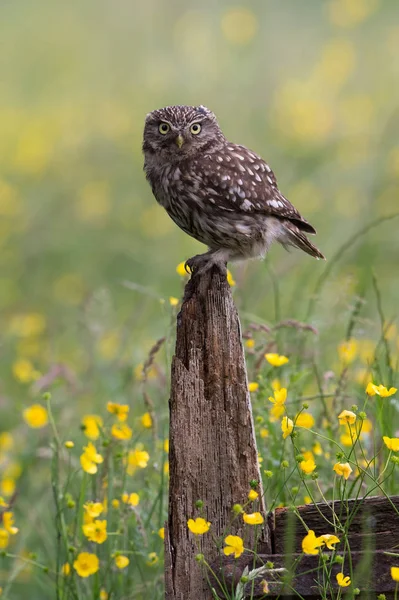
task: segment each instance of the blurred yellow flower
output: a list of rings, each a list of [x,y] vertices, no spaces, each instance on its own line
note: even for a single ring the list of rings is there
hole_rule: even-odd
[[[99,570],[99,561],[98,557],[94,554],[86,552],[82,552],[78,554],[76,561],[74,561],[73,566],[79,576],[84,578],[90,576],[95,573]]]
[[[165,531],[164,527],[163,527],[158,530],[158,534],[161,539],[164,540],[165,536]]]
[[[84,447],[84,451],[80,458],[80,462],[83,470],[90,474],[96,474],[98,469],[97,465],[103,463],[103,458],[97,451],[94,445],[90,441],[86,447]]]
[[[249,349],[253,349],[255,346],[255,340],[251,338],[252,339],[247,339],[245,342],[245,346]]]
[[[114,509],[118,509],[120,506],[120,501],[116,498],[112,500],[111,504]]]
[[[120,440],[127,440],[131,439],[132,435],[132,429],[125,423],[116,423],[112,425],[111,432],[112,436]]]
[[[197,535],[202,535],[205,533],[207,533],[211,525],[211,523],[206,521],[205,519],[201,517],[197,517],[194,521],[194,519],[189,519],[187,522],[188,529],[194,534]]]
[[[394,581],[399,582],[399,567],[393,566],[391,566],[390,573],[391,573],[391,577]]]
[[[260,512],[253,512],[255,513],[246,514],[248,513],[243,513],[243,519],[244,523],[251,525],[256,525],[261,524],[264,522],[264,518]]]
[[[100,589],[99,600],[108,600],[109,596],[107,592],[104,588],[102,588]]]
[[[225,11],[222,17],[221,24],[222,34],[228,42],[238,45],[246,45],[253,39],[258,29],[258,21],[253,11],[245,7],[232,7]]]
[[[12,511],[5,511],[2,516],[3,518],[3,526],[6,531],[11,535],[16,535],[19,531],[17,527],[14,526],[14,516]]]
[[[107,411],[111,413],[111,414],[115,414],[118,420],[122,422],[126,420],[128,416],[129,410],[129,406],[126,404],[121,404],[112,402],[108,402],[107,405]]]
[[[390,438],[386,436],[383,436],[383,440],[388,449],[392,451],[397,452],[399,451],[399,438]]]
[[[96,440],[100,435],[100,430],[103,426],[103,419],[98,415],[85,415],[82,419],[82,428],[84,433],[88,439],[92,440]]]
[[[141,362],[134,369],[134,376],[137,381],[143,381],[144,379],[144,374],[143,370],[144,366]],[[150,365],[152,366],[147,370],[147,378],[148,380],[153,379],[155,379],[158,375],[156,367],[154,365]]]
[[[270,416],[270,422],[274,422],[280,419],[280,417],[284,414],[285,410],[285,409],[284,405],[282,405],[274,404],[271,408],[269,412]]]
[[[340,443],[344,446],[348,447],[352,446],[355,441],[357,437],[356,434],[351,436],[350,434],[346,433],[347,434],[342,434],[340,437]]]
[[[316,536],[313,530],[309,530],[306,536],[302,540],[302,550],[305,554],[312,555],[316,555],[319,553],[319,549],[323,546],[324,542],[321,538]]]
[[[122,569],[126,568],[129,564],[130,562],[128,557],[124,555],[117,555],[115,558],[115,564],[118,569]]]
[[[227,270],[227,281],[231,288],[232,287],[236,285],[236,283],[232,275],[232,274],[228,268]]]
[[[341,343],[338,347],[338,353],[339,357],[345,364],[349,364],[353,362],[356,357],[358,350],[358,346],[357,341],[353,339],[349,339]]]
[[[301,412],[295,419],[295,425],[299,427],[308,428],[312,428],[315,422],[314,417],[309,413],[305,412]]]
[[[13,374],[16,379],[22,383],[29,383],[35,381],[41,377],[40,372],[36,370],[31,362],[27,359],[22,358],[15,361],[12,366]]]
[[[163,443],[163,448],[164,452],[169,453],[169,439],[165,439]]]
[[[281,424],[281,428],[283,435],[283,439],[285,439],[292,433],[294,424],[293,425],[293,421],[286,416],[282,418]]]
[[[248,495],[248,500],[253,501],[257,499],[259,495],[255,490],[251,489]]]
[[[276,405],[282,406],[286,402],[287,396],[287,390],[286,388],[282,388],[279,390],[275,390],[274,392],[274,396],[268,398],[270,402],[271,402]]]
[[[248,387],[249,392],[256,392],[259,388],[259,384],[256,382],[249,382]]]
[[[149,453],[139,447],[136,447],[134,450],[130,450],[128,455],[127,462],[127,473],[132,476],[137,467],[142,469],[147,467],[148,462],[150,458]]]
[[[351,425],[355,423],[356,419],[356,414],[351,411],[345,410],[343,410],[338,416],[339,421],[341,425],[347,424]]]
[[[88,539],[90,541],[98,544],[102,544],[107,538],[107,520],[94,520],[94,521],[83,525],[82,528],[84,534]]]
[[[316,469],[316,465],[313,459],[311,457],[310,459],[301,461],[300,463],[300,467],[302,471],[306,474],[310,474]]]
[[[348,576],[343,576],[345,575],[341,572],[337,574],[336,577],[337,582],[340,587],[346,587],[350,585],[351,583],[350,577]]]
[[[378,395],[381,397],[388,397],[396,393],[397,389],[397,388],[392,387],[388,390],[384,385],[380,384],[381,385],[376,385],[371,382],[369,382],[366,389],[366,393],[371,396]]]
[[[169,302],[170,306],[174,307],[178,306],[179,302],[179,299],[175,297],[171,296],[169,298]]]
[[[278,378],[274,378],[271,383],[271,388],[272,386],[273,391],[277,391],[281,390],[282,387],[281,382]]]
[[[44,316],[38,313],[30,313],[26,314],[15,315],[11,318],[10,327],[10,331],[11,333],[20,337],[26,337],[37,336],[41,334],[45,329],[46,325],[46,321]]]
[[[317,440],[314,445],[312,449],[313,453],[318,456],[322,455],[323,451],[321,446],[319,442]]]
[[[94,223],[103,221],[104,217],[109,213],[111,206],[109,195],[109,186],[108,182],[99,180],[90,182],[83,186],[80,192],[76,205],[76,213],[79,219],[86,222],[94,222]]]
[[[181,262],[177,265],[176,270],[177,274],[181,276],[181,277],[185,277],[189,275],[189,272],[186,271],[185,266],[185,261],[184,261],[182,262]]]
[[[88,514],[91,518],[95,518],[97,517],[104,511],[104,507],[103,503],[99,502],[86,502],[83,506],[84,509],[87,515]]]
[[[9,432],[3,432],[1,433],[0,434],[0,449],[6,451],[11,450],[14,445],[14,440],[12,434]]]
[[[330,0],[327,6],[330,20],[333,25],[344,28],[352,28],[365,20],[373,14],[377,9],[380,3],[380,0]]]
[[[352,472],[352,468],[350,466],[348,462],[346,463],[336,463],[333,468],[333,470],[338,474],[336,475],[342,476],[347,480]]]
[[[159,558],[156,552],[151,552],[148,554],[148,558],[146,562],[147,566],[152,566],[156,564],[159,560]]]
[[[74,442],[69,440],[65,441],[64,444],[65,448],[70,449],[72,449],[74,446]]]
[[[86,292],[86,284],[81,275],[77,273],[67,273],[62,275],[54,281],[52,288],[54,297],[61,303],[66,305],[75,306],[81,304],[84,299]]]
[[[140,499],[138,494],[133,492],[134,493],[127,494],[129,493],[123,493],[122,496],[122,500],[125,504],[129,504],[131,506],[137,506],[139,503]]]
[[[263,439],[269,436],[269,431],[265,428],[264,427],[260,429],[259,433],[261,438]]]
[[[8,497],[12,496],[15,492],[16,488],[16,483],[14,478],[12,477],[6,477],[0,481],[0,490],[3,495],[7,497]]]
[[[169,461],[165,461],[163,469],[164,474],[167,475],[169,474],[170,469],[170,465]]]
[[[273,366],[278,367],[283,365],[289,362],[289,358],[283,355],[280,355],[276,353],[266,353],[265,355],[265,359]]]
[[[61,573],[63,576],[67,576],[69,575],[71,570],[70,565],[69,563],[64,563],[61,567]]]
[[[26,423],[32,428],[41,428],[47,425],[48,421],[48,414],[46,408],[38,404],[34,404],[27,408],[23,412],[23,417]]]
[[[150,413],[148,411],[141,416],[141,423],[144,428],[148,428],[148,429],[152,427],[152,418]]]
[[[1,528],[0,529],[0,549],[4,549],[7,548],[9,541],[9,534],[5,529]]]
[[[306,504],[307,505],[312,503],[312,499],[311,497],[306,495],[306,497],[305,495],[303,500],[305,505]]]
[[[244,544],[242,538],[239,536],[229,535],[224,539],[225,546],[223,549],[224,554],[227,556],[234,554],[234,558],[239,558],[244,551]]]
[[[336,536],[332,534],[322,534],[319,539],[321,539],[325,544],[329,550],[335,550],[335,544],[340,542],[339,538]]]
[[[8,507],[8,503],[6,502],[2,496],[0,496],[0,508],[6,508]]]

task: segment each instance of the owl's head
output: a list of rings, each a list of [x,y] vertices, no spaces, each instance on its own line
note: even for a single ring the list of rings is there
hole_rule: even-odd
[[[190,106],[171,106],[150,112],[146,117],[143,140],[143,150],[147,159],[152,155],[158,159],[175,162],[207,151],[223,143],[224,137],[220,129],[215,116],[210,110],[203,106],[194,107]]]

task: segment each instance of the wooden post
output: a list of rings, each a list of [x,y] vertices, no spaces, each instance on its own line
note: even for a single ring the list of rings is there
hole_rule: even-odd
[[[219,537],[231,521],[233,504],[246,502],[251,480],[259,481],[260,497],[262,491],[244,355],[241,340],[240,323],[225,274],[214,268],[200,276],[193,276],[186,286],[182,307],[178,316],[176,350],[172,365],[170,408],[170,480],[168,521],[165,530],[165,579],[167,600],[206,600],[213,598],[202,569],[194,558],[200,551],[210,563],[218,556],[212,534]],[[187,529],[187,520],[199,514],[195,506],[197,500],[203,500],[205,516],[212,526],[210,532],[197,538]],[[270,553],[270,538],[265,519],[261,540],[263,552]],[[242,531],[241,516],[229,529],[228,533],[241,535]],[[265,508],[261,499],[261,511],[265,516]]]

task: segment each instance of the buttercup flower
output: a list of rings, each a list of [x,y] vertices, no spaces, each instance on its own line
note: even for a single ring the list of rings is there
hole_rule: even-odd
[[[300,462],[300,467],[302,471],[306,474],[310,474],[316,469],[316,465],[313,459],[309,458],[308,460],[304,460]]]
[[[143,427],[149,429],[152,427],[152,418],[150,413],[148,412],[147,412],[143,414],[140,420]]]
[[[193,534],[197,535],[201,535],[208,532],[209,529],[211,525],[211,523],[200,517],[198,517],[194,520],[190,518],[187,522],[187,525],[189,529]]]
[[[283,365],[289,362],[289,358],[283,355],[280,355],[276,353],[266,353],[265,355],[265,359],[273,366],[278,367]]]
[[[100,429],[103,425],[103,421],[101,417],[97,415],[85,415],[82,420],[82,425],[84,433],[89,440],[97,440],[100,434]]]
[[[0,549],[4,549],[7,548],[9,541],[9,534],[5,529],[1,528],[0,529]]]
[[[302,541],[302,549],[305,554],[312,555],[318,555],[319,549],[323,546],[324,542],[321,538],[316,536],[313,530],[309,530],[307,534]]]
[[[128,456],[127,463],[127,473],[132,476],[137,468],[146,468],[150,457],[148,453],[144,449],[143,451],[138,445],[134,450],[130,450]]]
[[[274,396],[271,396],[267,399],[271,402],[276,405],[282,406],[286,402],[287,396],[287,390],[286,388],[282,388],[278,390],[274,390]]]
[[[83,505],[83,507],[87,515],[88,514],[91,518],[95,518],[97,517],[103,512],[104,508],[103,504],[100,502],[88,502]]]
[[[381,384],[380,385],[376,385],[371,382],[369,382],[366,389],[366,393],[371,396],[378,395],[381,397],[387,397],[391,396],[396,393],[397,389],[397,388],[392,387],[388,390],[386,387]]]
[[[175,297],[171,296],[169,298],[169,304],[173,307],[177,306],[179,303],[179,299]]]
[[[122,500],[125,504],[129,504],[131,506],[137,506],[139,503],[140,499],[138,494],[136,493],[129,493],[131,494],[124,493],[122,496]]]
[[[296,426],[309,429],[309,428],[314,427],[313,426],[315,422],[314,418],[310,413],[304,412],[300,412],[302,413],[299,413],[295,420],[295,424]]]
[[[392,451],[397,452],[399,451],[399,438],[390,438],[386,436],[383,436],[383,440],[388,449]]]
[[[80,462],[83,470],[90,474],[96,474],[98,469],[97,465],[103,463],[103,457],[97,452],[95,447],[92,442],[90,441],[86,447],[84,447],[84,451],[80,458]]]
[[[341,572],[337,574],[336,577],[337,582],[340,587],[348,587],[351,583],[350,577],[348,576],[343,576],[345,575]]]
[[[336,463],[333,468],[333,470],[338,474],[336,475],[342,476],[347,480],[352,472],[352,468],[350,466],[348,462],[346,463]]]
[[[126,404],[122,404],[110,402],[108,402],[107,405],[107,409],[111,414],[115,414],[118,420],[122,422],[126,421],[128,416],[129,410],[129,406]]]
[[[82,526],[83,533],[88,539],[88,540],[96,543],[101,544],[107,539],[107,533],[106,529],[107,525],[107,520],[96,520],[86,524]]]
[[[116,565],[118,569],[123,569],[127,567],[128,566],[130,562],[128,557],[124,555],[117,555],[115,558],[115,565]]]
[[[11,535],[16,535],[19,531],[17,527],[14,526],[14,516],[12,512],[13,511],[5,511],[3,514],[3,525],[5,530]]]
[[[112,425],[111,432],[112,436],[120,440],[129,440],[132,436],[132,429],[125,423],[116,423]]]
[[[390,573],[391,571],[391,576],[394,581],[399,582],[399,567],[393,566],[391,566]]]
[[[165,536],[165,532],[164,527],[163,527],[158,530],[158,534],[161,539],[164,540]]]
[[[233,554],[236,559],[244,552],[244,546],[242,538],[238,536],[229,535],[224,539],[225,546],[223,549],[224,554],[227,556]]]
[[[236,285],[236,283],[232,275],[232,274],[228,268],[227,271],[227,280],[228,284],[232,287]]]
[[[248,495],[248,499],[251,501],[253,501],[257,499],[259,495],[255,490],[251,489]]]
[[[262,524],[264,521],[262,514],[259,512],[249,514],[243,513],[243,519],[246,524],[255,525]]]
[[[340,358],[344,363],[349,364],[353,362],[357,354],[358,346],[356,340],[352,339],[345,341],[338,346],[338,354]]]
[[[32,428],[41,428],[47,425],[48,421],[48,416],[46,408],[38,404],[34,404],[27,408],[23,412],[23,417],[26,423]]]
[[[64,563],[61,568],[61,574],[64,576],[68,576],[70,573],[71,568],[69,563]]]
[[[333,550],[335,550],[335,544],[340,542],[340,541],[338,537],[332,534],[325,534],[318,537],[324,542],[328,549]]]
[[[78,554],[77,558],[72,565],[80,577],[87,577],[95,573],[99,570],[99,559],[95,554],[84,552]]]
[[[102,588],[100,591],[99,600],[108,600],[109,596],[106,590]]]
[[[342,425],[346,424],[350,424],[351,425],[355,423],[356,419],[356,414],[351,411],[345,410],[343,410],[338,416],[339,421]]]
[[[250,382],[248,385],[249,392],[256,392],[259,388],[259,384],[256,382]]]
[[[285,439],[292,433],[293,429],[293,421],[286,416],[282,419],[281,423],[281,427],[283,434],[283,438]]]
[[[148,555],[148,559],[146,562],[147,566],[152,566],[156,564],[159,560],[159,558],[156,552],[150,552]]]

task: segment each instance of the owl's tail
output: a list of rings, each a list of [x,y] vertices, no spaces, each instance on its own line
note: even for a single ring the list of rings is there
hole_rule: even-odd
[[[302,250],[308,254],[318,259],[324,259],[325,261],[325,256],[321,253],[317,247],[312,244],[304,233],[295,225],[289,221],[284,221],[284,234],[280,237],[278,241],[284,246],[292,246],[298,248]]]

